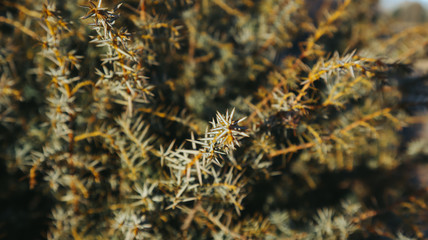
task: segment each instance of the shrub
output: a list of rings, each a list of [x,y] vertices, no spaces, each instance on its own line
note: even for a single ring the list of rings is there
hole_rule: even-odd
[[[426,25],[418,25],[403,32],[385,27],[384,18],[376,18],[376,1],[313,1],[291,0],[127,1],[118,4],[110,1],[22,1],[6,1],[1,8],[0,115],[2,159],[7,167],[8,179],[24,178],[20,185],[26,195],[49,200],[38,210],[24,210],[38,215],[28,220],[40,219],[44,223],[35,229],[39,237],[57,239],[335,239],[382,237],[404,239],[408,236],[423,237],[418,210],[427,210],[423,200],[427,193],[409,189],[404,169],[414,163],[413,156],[423,156],[414,144],[410,155],[404,151],[403,127],[417,120],[404,104],[402,96],[411,73],[410,64],[426,57]],[[16,197],[16,188],[10,187],[3,195]],[[5,237],[25,236],[5,229]]]

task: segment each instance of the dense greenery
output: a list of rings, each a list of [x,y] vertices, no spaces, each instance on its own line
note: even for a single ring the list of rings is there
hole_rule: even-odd
[[[420,130],[426,119],[421,113],[427,102],[426,70],[428,27],[424,22],[425,14],[407,19],[405,14],[395,13],[396,18],[379,14],[376,0],[351,1],[293,0],[172,0],[80,1],[4,0],[0,10],[0,173],[1,183],[0,239],[379,239],[421,239],[427,236],[426,216],[427,182],[423,177],[427,142]]]

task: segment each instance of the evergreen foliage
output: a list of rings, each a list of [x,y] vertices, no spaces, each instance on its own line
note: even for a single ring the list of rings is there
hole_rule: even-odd
[[[414,136],[410,133],[427,120],[420,112],[427,102],[426,72],[417,67],[427,56],[428,30],[426,23],[417,22],[387,26],[393,20],[378,16],[375,0],[306,1],[302,0],[199,0],[53,1],[5,0],[0,8],[0,152],[2,185],[0,223],[0,239],[330,239],[421,239],[428,236],[425,218],[428,181],[424,183],[419,170],[425,163],[427,138]],[[27,197],[30,202],[18,203],[10,200]]]

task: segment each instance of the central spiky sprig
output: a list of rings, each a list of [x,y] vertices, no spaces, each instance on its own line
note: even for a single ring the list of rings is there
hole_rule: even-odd
[[[238,125],[247,118],[245,117],[234,121],[233,118],[236,109],[233,109],[230,114],[227,110],[225,117],[217,111],[216,120],[213,119],[212,123],[212,129],[207,132],[207,137],[203,140],[206,140],[212,144],[210,144],[212,149],[217,148],[229,150],[235,150],[236,146],[240,146],[239,141],[241,139],[244,137],[249,137],[245,132],[246,128]]]

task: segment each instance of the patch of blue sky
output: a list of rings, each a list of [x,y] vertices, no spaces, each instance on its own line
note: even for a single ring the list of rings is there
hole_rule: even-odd
[[[424,6],[427,10],[428,8],[428,0],[380,0],[380,5],[382,9],[387,11],[396,9],[398,7],[402,4],[404,3],[417,2]]]

